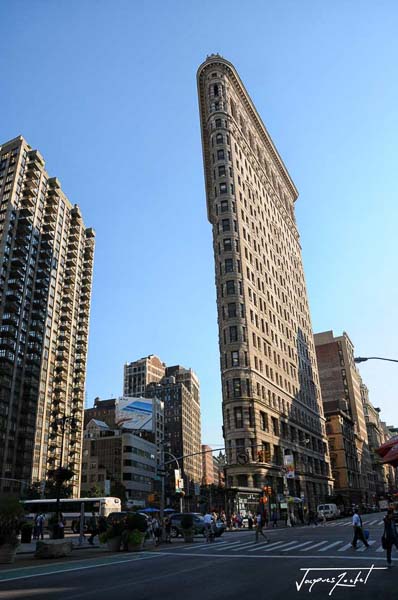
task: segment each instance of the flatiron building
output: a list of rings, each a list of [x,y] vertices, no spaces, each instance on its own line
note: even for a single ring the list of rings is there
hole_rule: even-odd
[[[218,55],[212,55],[199,67],[197,78],[208,218],[212,226],[218,318],[222,389],[223,424],[227,461],[227,486],[238,489],[247,508],[255,508],[259,492],[265,484],[272,486],[272,502],[281,503],[287,497],[301,499],[312,508],[333,492],[329,456],[314,343],[294,207],[298,192],[275,146],[234,66]]]

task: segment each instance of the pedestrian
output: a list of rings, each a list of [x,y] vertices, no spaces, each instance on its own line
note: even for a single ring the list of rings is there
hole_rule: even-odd
[[[264,534],[263,529],[265,522],[261,513],[258,513],[256,517],[256,527],[255,542],[258,542],[259,536],[260,534],[265,539],[268,544],[270,541],[266,535]]]
[[[384,518],[384,530],[382,538],[382,546],[386,549],[387,559],[387,567],[390,568],[393,566],[391,557],[392,547],[394,544],[398,550],[398,535],[394,519],[394,513],[393,509],[388,509],[387,515]]]
[[[171,543],[171,521],[170,517],[166,517],[165,520],[165,539],[166,543]]]
[[[158,519],[154,517],[152,520],[152,526],[154,541],[155,541],[155,545],[159,545],[160,544],[161,534],[161,528]]]
[[[253,519],[251,513],[249,513],[248,520],[248,526],[249,530],[252,530],[253,528]]]
[[[277,516],[277,512],[275,509],[272,514],[272,526],[273,528],[277,527],[277,520],[278,520]]]
[[[90,538],[89,536],[88,543],[93,546],[95,537],[98,533],[98,525],[97,518],[95,512],[96,511],[92,511],[92,516],[91,516],[88,524],[89,528]]]
[[[213,519],[212,514],[208,511],[204,516],[204,531],[206,539],[206,542],[210,542],[214,541],[213,521]]]
[[[326,519],[325,512],[322,510],[321,509],[320,513],[322,525],[325,526],[326,524]]]
[[[317,526],[318,524],[316,516],[313,510],[309,510],[308,515],[308,525],[310,525]]]
[[[359,538],[368,549],[369,545],[365,537],[363,530],[362,520],[358,513],[358,509],[354,509],[354,514],[352,519],[352,523],[354,532],[354,536],[351,544],[352,548],[357,549],[357,542]]]
[[[59,539],[63,539],[64,537],[65,521],[64,517],[62,513],[59,514],[58,529],[59,535]]]

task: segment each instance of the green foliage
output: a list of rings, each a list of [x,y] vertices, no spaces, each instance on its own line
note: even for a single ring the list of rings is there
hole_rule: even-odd
[[[84,496],[90,498],[97,498],[103,496],[103,492],[99,485],[93,485],[88,491],[84,492]]]
[[[0,499],[0,545],[7,544],[18,545],[18,540],[17,533],[24,514],[22,506],[16,498],[12,497],[4,497]]]
[[[124,528],[124,527],[123,523],[114,521],[116,522],[111,523],[107,530],[100,535],[100,540],[103,544],[104,543],[111,539],[121,536],[123,532]]]
[[[143,533],[137,530],[135,530],[131,531],[127,529],[123,531],[122,538],[122,543],[125,545],[141,545],[143,538],[145,537]]]
[[[126,529],[129,531],[138,531],[142,533],[145,533],[147,529],[147,522],[146,517],[138,513],[132,513],[127,515],[126,520]]]
[[[33,530],[33,526],[31,523],[25,522],[21,524],[21,533],[26,532],[30,532]]]
[[[122,505],[124,505],[126,501],[126,489],[122,482],[117,480],[118,481],[112,481],[110,491],[110,496],[119,498],[121,501]]]
[[[194,522],[193,521],[193,516],[189,514],[183,514],[182,518],[181,519],[181,528],[187,530],[192,529],[193,527]]]

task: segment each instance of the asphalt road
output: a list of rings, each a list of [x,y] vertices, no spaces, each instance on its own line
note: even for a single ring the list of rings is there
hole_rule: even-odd
[[[176,600],[181,598],[192,600],[275,600],[307,597],[311,600],[333,597],[339,599],[353,597],[369,600],[377,595],[384,600],[398,599],[398,552],[394,549],[394,569],[386,570],[385,552],[379,550],[383,513],[363,516],[364,526],[369,529],[371,547],[367,550],[359,545],[356,551],[349,547],[352,531],[349,519],[329,523],[325,526],[266,531],[271,543],[261,539],[256,545],[253,531],[228,533],[210,545],[200,539],[189,545],[178,543],[163,546],[154,552],[144,552],[137,555],[121,553],[117,555],[104,554],[99,557],[65,563],[55,562],[51,565],[35,566],[29,569],[15,569],[0,572],[0,599],[15,600],[29,599],[46,600],[97,600],[118,598],[140,600]]]

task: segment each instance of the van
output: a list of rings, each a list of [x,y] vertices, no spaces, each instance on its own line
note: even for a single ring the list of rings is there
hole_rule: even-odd
[[[329,504],[322,504],[317,507],[318,518],[322,518],[322,513],[323,513],[326,519],[334,519],[340,516],[340,512],[336,505],[337,504],[331,504],[327,503]]]

